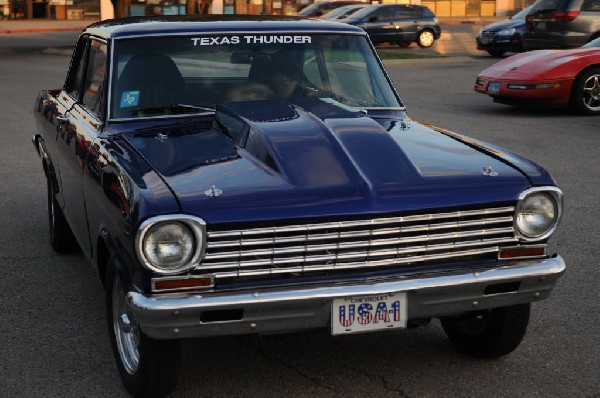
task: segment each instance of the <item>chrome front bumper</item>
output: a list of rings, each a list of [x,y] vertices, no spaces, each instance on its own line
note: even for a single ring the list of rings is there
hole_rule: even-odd
[[[396,292],[406,292],[408,303],[408,320],[420,319],[451,315],[473,310],[506,306],[537,301],[547,298],[565,269],[565,263],[559,255],[548,259],[511,262],[499,268],[468,272],[440,273],[394,279],[358,281],[354,284],[239,292],[222,294],[148,295],[132,292],[128,293],[127,300],[132,314],[145,333],[152,338],[165,339],[258,333],[276,333],[330,327],[331,299],[352,296],[378,295]],[[215,315],[206,318],[203,314]]]

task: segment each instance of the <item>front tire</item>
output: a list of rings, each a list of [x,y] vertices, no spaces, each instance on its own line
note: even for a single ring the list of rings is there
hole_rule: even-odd
[[[106,303],[108,326],[113,352],[122,381],[127,390],[136,397],[164,397],[174,391],[178,381],[180,366],[180,342],[176,340],[155,340],[145,335],[137,323],[134,316],[129,310],[126,303],[126,292],[120,279],[113,266],[109,263],[106,276]]]
[[[592,67],[581,72],[574,81],[571,97],[570,105],[573,110],[581,114],[592,115],[600,115],[600,67]]]
[[[530,315],[530,304],[522,304],[512,306],[472,312],[456,316],[441,318],[442,327],[453,344],[465,353],[477,358],[497,358],[508,354],[517,348],[525,335]]]
[[[421,32],[420,32],[417,38],[417,44],[422,48],[427,48],[432,46],[435,40],[433,32],[429,30],[425,30]]]

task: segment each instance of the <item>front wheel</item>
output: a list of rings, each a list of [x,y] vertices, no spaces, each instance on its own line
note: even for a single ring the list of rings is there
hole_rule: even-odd
[[[512,306],[472,312],[455,316],[441,318],[442,327],[453,344],[466,353],[477,358],[497,358],[508,354],[517,348],[525,335],[530,315],[530,304],[522,304]]]
[[[180,342],[176,340],[156,340],[149,337],[144,334],[137,323],[135,317],[129,310],[126,303],[126,293],[120,278],[110,263],[107,268],[106,285],[106,302],[108,325],[113,352],[122,381],[127,390],[136,397],[164,397],[174,391],[178,381],[180,365]]]
[[[433,32],[429,30],[425,30],[421,32],[420,32],[417,38],[417,44],[422,48],[427,48],[432,46],[435,40]]]
[[[600,68],[596,67],[592,67],[580,73],[575,80],[572,91],[570,104],[573,110],[581,114],[594,115],[600,115]]]

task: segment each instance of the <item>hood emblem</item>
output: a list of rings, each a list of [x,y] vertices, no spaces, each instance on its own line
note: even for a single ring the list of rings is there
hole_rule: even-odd
[[[222,195],[223,191],[219,189],[214,186],[211,187],[211,188],[205,191],[204,192],[205,195],[209,197],[217,197]]]
[[[168,135],[164,133],[158,133],[155,138],[159,141],[161,142],[165,142],[168,138]]]
[[[481,174],[484,176],[488,176],[493,177],[498,176],[498,172],[497,172],[490,166],[488,166],[483,168]]]

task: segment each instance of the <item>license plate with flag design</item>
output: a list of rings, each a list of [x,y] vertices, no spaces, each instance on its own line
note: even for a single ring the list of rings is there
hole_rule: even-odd
[[[396,328],[405,328],[407,323],[407,302],[406,293],[392,293],[379,295],[350,297],[334,299],[332,303],[332,335],[355,333]]]

